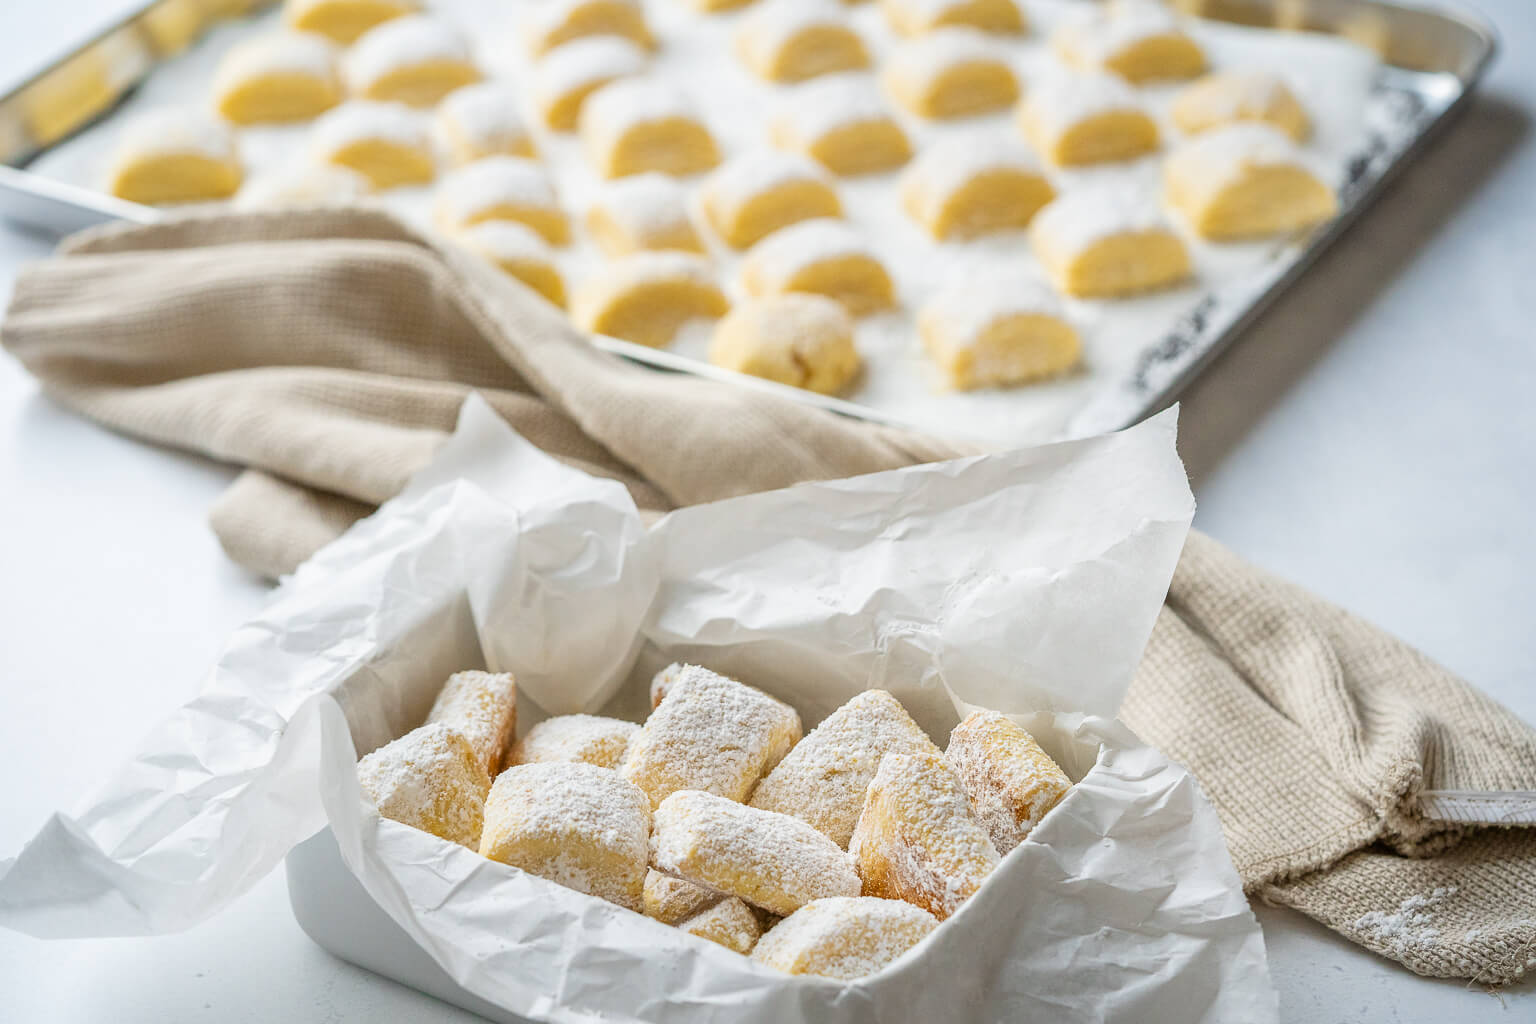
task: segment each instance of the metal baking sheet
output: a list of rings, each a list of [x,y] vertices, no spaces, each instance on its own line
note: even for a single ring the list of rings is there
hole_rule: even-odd
[[[1369,0],[1181,0],[1176,5],[1190,14],[1223,22],[1343,36],[1378,53],[1382,61],[1372,83],[1363,139],[1344,172],[1340,215],[1283,258],[1271,261],[1238,281],[1201,292],[1169,330],[1150,333],[1113,374],[1100,375],[1091,390],[1053,430],[1057,435],[1076,436],[1121,428],[1164,406],[1339,236],[1422,145],[1462,107],[1496,49],[1492,31],[1466,14],[1399,7]],[[0,141],[0,214],[52,231],[67,231],[109,219],[152,220],[157,211],[30,172],[26,168],[76,132],[107,116],[162,59],[191,44],[212,18],[195,25],[185,16],[191,9],[228,18],[262,5],[240,0],[161,0],[131,9],[97,28],[69,53],[10,83],[0,77]],[[738,382],[850,415],[902,424],[901,414],[737,375],[676,353],[599,337],[598,345],[649,366]],[[1027,402],[1029,387],[1014,392]],[[1014,440],[1042,440],[1037,434]]]

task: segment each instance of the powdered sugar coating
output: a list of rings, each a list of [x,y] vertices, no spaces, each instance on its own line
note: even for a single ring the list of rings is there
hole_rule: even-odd
[[[534,81],[534,96],[541,109],[548,110],[573,93],[624,77],[644,72],[648,59],[646,52],[629,40],[615,36],[591,36],[566,43],[549,52],[537,65]]]
[[[862,809],[868,785],[886,754],[901,752],[938,754],[938,749],[893,696],[884,690],[868,690],[856,696],[832,713],[807,735],[761,783],[753,793],[751,807],[793,815],[818,829],[843,848],[847,846]]]
[[[512,674],[477,671],[464,671],[451,675],[441,689],[426,720],[428,724],[439,723],[456,730],[465,737],[490,776],[494,778],[502,765],[504,753],[515,731],[516,721],[516,687]]]
[[[592,141],[588,144],[607,148],[636,126],[677,118],[698,119],[695,106],[685,93],[669,83],[656,79],[621,79],[605,86],[589,97],[582,110],[580,125],[582,133]]]
[[[1038,161],[1027,147],[1011,139],[990,133],[951,137],[940,141],[922,151],[905,172],[903,183],[904,191],[917,190],[935,202],[941,202],[974,179],[977,175],[991,171],[1011,170],[1024,175],[1043,176],[1043,171]]]
[[[714,905],[724,899],[723,894],[713,889],[650,869],[645,878],[643,893],[643,914],[668,925],[677,925]]]
[[[463,87],[449,94],[441,103],[436,114],[436,123],[440,134],[457,145],[466,155],[483,156],[499,153],[522,155],[531,150],[530,134],[518,111],[516,94],[505,82],[487,81]]]
[[[1100,67],[1138,44],[1160,37],[1183,37],[1184,33],[1178,18],[1162,4],[1145,0],[1104,4],[1062,27],[1053,41],[1055,46],[1075,62],[1087,67]]]
[[[1302,149],[1280,130],[1263,123],[1244,122],[1209,131],[1184,142],[1169,155],[1164,166],[1165,178],[1179,181],[1181,191],[1194,196],[1211,194],[1258,168],[1271,167],[1293,167],[1311,171]]]
[[[801,31],[814,26],[845,28],[849,25],[847,16],[835,0],[769,0],[752,8],[741,20],[738,31],[741,44],[768,59]]]
[[[178,108],[155,111],[138,116],[124,125],[115,162],[116,167],[144,158],[184,154],[200,156],[219,161],[237,163],[235,135],[222,121],[200,111]]]
[[[930,83],[963,64],[986,63],[999,65],[1010,70],[1007,60],[1007,50],[993,37],[976,29],[963,27],[946,27],[905,42],[895,49],[887,65],[889,74],[910,79],[917,83]]]
[[[622,244],[616,239],[610,241],[616,251],[630,252],[639,249],[683,248],[694,251],[702,248],[688,213],[687,190],[672,177],[658,172],[651,172],[623,178],[605,185],[588,214],[589,226],[604,219],[611,233],[622,238]],[[593,226],[594,233],[601,233],[600,228]]]
[[[730,161],[713,173],[705,184],[706,202],[722,212],[736,210],[770,190],[793,183],[813,183],[832,188],[831,178],[813,161],[800,155],[767,150],[745,154]]]
[[[621,762],[631,740],[642,728],[634,723],[611,718],[582,714],[555,716],[536,725],[515,745],[510,761],[514,764],[546,762],[580,762],[614,770]]]
[[[643,46],[651,46],[651,35],[645,25],[642,9],[637,0],[542,0],[529,6],[525,33],[535,54],[543,53],[572,39],[595,35],[619,35]]]
[[[761,926],[755,913],[744,901],[735,897],[726,897],[682,922],[677,927],[688,934],[714,942],[743,955],[750,953],[761,935]]]
[[[858,895],[861,884],[848,857],[833,841],[796,817],[752,808],[712,794],[693,790],[681,790],[670,795],[656,808],[651,845],[652,860],[658,870],[719,890],[775,913],[789,914],[811,900],[827,896]]]
[[[752,957],[761,963],[792,974],[809,974],[844,980],[858,979],[878,972],[912,948],[939,924],[931,913],[903,901],[870,897],[829,897],[810,902],[773,927],[756,945]]]
[[[780,134],[797,142],[799,148],[809,148],[831,133],[859,124],[893,121],[890,108],[872,78],[867,75],[853,73],[823,76],[797,87],[781,108],[777,120]]]
[[[1065,311],[1054,291],[1044,282],[1016,275],[971,279],[940,292],[924,307],[922,316],[925,322],[943,325],[943,333],[947,347],[964,348],[975,346],[987,330],[1004,318],[1016,316],[1042,316],[1064,319]]]
[[[742,18],[736,34],[736,47],[744,62],[760,76],[773,80],[796,80],[830,72],[867,66],[869,59],[863,40],[852,27],[841,5],[834,0],[770,0],[755,7]],[[811,66],[792,58],[809,56],[818,49]]]
[[[216,96],[259,77],[278,74],[305,75],[329,81],[335,73],[336,47],[325,37],[310,33],[296,32],[278,32],[249,39],[231,49],[225,56],[216,74],[213,89]]]
[[[1150,232],[1172,232],[1167,219],[1155,201],[1135,191],[1104,185],[1092,185],[1066,192],[1041,209],[1031,224],[1031,235],[1037,247],[1053,253],[1059,262],[1069,262],[1097,243],[1117,235]]]
[[[641,908],[652,814],[644,793],[609,770],[582,763],[518,764],[499,774],[486,801],[481,854],[575,890],[597,896],[638,912]]]
[[[509,206],[532,211],[542,211],[551,216],[563,216],[553,185],[543,167],[531,159],[509,156],[492,156],[457,169],[442,179],[436,195],[436,211],[441,222],[451,226],[464,226],[484,217],[486,212],[500,206]]]
[[[863,894],[905,900],[929,911],[941,921],[952,915],[978,888],[998,863],[999,857],[984,829],[971,816],[968,798],[956,774],[937,752],[924,754],[891,754],[884,758],[868,788],[866,801],[848,848],[863,881]]]
[[[382,816],[473,849],[479,847],[486,796],[491,784],[483,764],[464,736],[442,724],[428,724],[420,727],[363,757],[358,763],[357,773],[362,792],[372,800]]]
[[[1071,787],[1071,780],[1023,728],[996,711],[976,711],[966,717],[951,733],[945,757],[960,779],[976,817],[984,824],[996,849],[1004,855],[1017,846]]]
[[[365,33],[348,52],[343,62],[343,77],[350,91],[363,95],[383,77],[401,70],[433,63],[471,63],[471,54],[467,43],[457,31],[439,19],[428,15],[410,15],[386,21]]]
[[[756,689],[692,664],[681,669],[674,684],[632,743],[620,772],[647,792],[655,806],[678,790],[700,790],[736,801],[745,801],[759,778],[777,764],[801,737],[800,719],[792,708]],[[688,259],[679,253],[647,253],[654,261]]]
[[[764,285],[766,292],[784,290],[783,286],[807,267],[827,260],[848,256],[862,256],[874,259],[873,251],[861,234],[844,221],[828,218],[819,218],[796,223],[770,235],[751,250],[747,261],[752,275]]]
[[[366,141],[380,140],[404,147],[426,151],[431,145],[425,115],[403,104],[361,100],[349,102],[328,112],[315,122],[311,140],[317,154],[325,158],[351,145]]]
[[[1105,72],[1079,75],[1050,75],[1033,84],[1023,106],[1023,119],[1037,148],[1054,149],[1056,140],[1087,119],[1107,114],[1122,112],[1145,115],[1145,106],[1133,88],[1117,76]]]

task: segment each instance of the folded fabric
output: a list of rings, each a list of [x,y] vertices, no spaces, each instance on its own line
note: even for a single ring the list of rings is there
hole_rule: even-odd
[[[758,391],[635,367],[594,349],[555,308],[481,260],[373,210],[315,210],[298,213],[180,215],[150,227],[108,226],[68,240],[57,257],[20,274],[0,338],[55,400],[116,430],[246,467],[212,510],[213,526],[230,557],[264,576],[280,576],[398,490],[444,438],[466,393],[476,389],[522,434],[564,461],[623,482],[643,510],[654,512],[807,480],[855,475],[964,453],[953,443],[847,419]],[[1536,963],[1536,828],[1536,755],[1536,730],[1413,650],[1335,607],[1249,567],[1208,538],[1192,535],[1122,716],[1136,731],[1194,771],[1221,815],[1230,850],[1250,893],[1291,906],[1420,973],[1507,983]]]

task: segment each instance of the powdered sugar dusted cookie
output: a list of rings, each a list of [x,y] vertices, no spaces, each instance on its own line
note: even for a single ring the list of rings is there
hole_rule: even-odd
[[[800,721],[794,709],[759,690],[695,665],[683,666],[667,694],[630,747],[620,773],[645,789],[655,805],[679,789],[703,790],[736,801],[744,801],[759,778],[776,764],[801,737]],[[653,258],[684,258],[674,254],[653,254]]]
[[[284,9],[284,18],[291,27],[299,31],[316,33],[330,38],[339,43],[351,43],[370,29],[388,20],[418,11],[421,6],[419,0],[287,0]]]
[[[870,64],[869,54],[862,39],[851,26],[836,0],[768,0],[743,18],[735,36],[737,52],[748,68],[761,78],[775,82],[796,82],[835,72],[862,69]]]
[[[533,290],[553,304],[563,308],[566,301],[564,279],[557,266],[552,250],[539,235],[521,223],[504,220],[488,220],[455,232],[454,237],[466,247]]]
[[[659,872],[653,868],[648,871],[643,888],[643,914],[668,925],[677,925],[714,905],[725,897],[719,891]]]
[[[534,97],[546,126],[555,131],[566,132],[575,130],[583,103],[592,92],[614,80],[640,74],[645,70],[648,59],[647,52],[626,38],[615,36],[595,36],[581,38],[564,44],[546,54],[535,69]]]
[[[971,817],[967,797],[955,773],[938,753],[922,754],[891,754],[884,758],[872,780],[848,849],[857,864],[865,895],[905,900],[932,913],[940,922],[953,914],[980,886],[1000,860],[986,832]]]
[[[951,118],[968,116],[1006,108],[1017,100],[1020,91],[1017,78],[1005,52],[992,37],[971,28],[946,28],[907,42],[896,49],[886,67],[884,79],[886,89],[901,106],[916,115],[928,118]]]
[[[611,718],[582,714],[555,716],[533,727],[516,745],[513,752],[512,764],[556,761],[586,763],[616,770],[622,760],[629,744],[641,727],[634,723]]]
[[[717,319],[729,309],[729,302],[717,282],[707,260],[689,253],[670,252],[639,252],[610,263],[576,290],[572,305],[573,320],[586,331],[654,347],[669,344],[683,324],[696,319]]]
[[[1283,132],[1264,124],[1244,123],[1213,130],[1184,143],[1170,155],[1163,169],[1167,204],[1180,213],[1200,236],[1216,241],[1258,237],[1300,229],[1330,219],[1339,206],[1334,192],[1311,170],[1301,150]]]
[[[528,226],[551,244],[563,245],[570,239],[568,222],[548,175],[539,164],[525,157],[494,156],[462,167],[449,174],[440,183],[435,195],[434,212],[438,224],[445,230],[454,231],[488,220],[512,220]]]
[[[377,807],[382,816],[473,849],[479,848],[486,797],[491,783],[483,763],[463,735],[439,723],[422,726],[361,758],[356,769],[361,790]]]
[[[744,249],[780,228],[801,221],[819,217],[841,217],[842,207],[831,181],[816,163],[802,156],[763,150],[733,159],[711,175],[703,189],[703,208],[712,227],[729,246]]]
[[[686,176],[717,166],[721,155],[716,142],[691,101],[681,91],[666,83],[642,77],[617,81],[598,90],[585,101],[579,122],[583,144],[594,168],[601,177],[614,178],[650,171]]]
[[[743,955],[750,954],[761,934],[761,927],[757,914],[742,900],[736,897],[727,897],[678,924],[679,930],[716,943]]]
[[[220,121],[194,110],[168,109],[136,117],[125,126],[108,172],[107,189],[114,195],[137,203],[154,204],[206,201],[228,198],[238,190],[244,177],[233,133]]]
[[[989,134],[945,139],[923,151],[903,175],[901,193],[905,211],[936,239],[967,238],[992,232],[1025,227],[1041,207],[1053,199],[1056,192],[1029,151],[1021,144]]]
[[[339,165],[361,173],[378,189],[430,182],[435,175],[435,164],[427,124],[422,114],[401,104],[356,101],[344,104],[323,115],[315,124],[312,136],[312,151],[317,161]]]
[[[1108,73],[1079,76],[1055,76],[1036,84],[1020,108],[1019,125],[1037,152],[1057,166],[1075,166],[1126,160],[1151,152],[1159,146],[1158,128],[1139,97],[1124,81]]]
[[[853,320],[839,302],[819,295],[791,293],[738,303],[717,325],[709,351],[710,362],[725,368],[820,393],[832,394],[842,389],[862,366],[853,338]]]
[[[462,87],[449,94],[438,107],[435,116],[435,128],[439,139],[456,164],[464,164],[495,155],[530,157],[535,155],[534,142],[518,110],[516,93],[507,83],[488,81]]]
[[[1015,35],[1025,32],[1028,24],[1015,0],[881,0],[882,11],[893,30],[902,35],[917,36],[945,26],[966,26],[997,34]]]
[[[363,199],[372,191],[371,182],[361,174],[343,166],[319,164],[303,161],[298,164],[256,177],[246,182],[235,198],[234,205],[241,209],[274,209],[324,205],[344,205]]]
[[[1195,134],[1237,123],[1254,122],[1267,124],[1285,133],[1295,141],[1302,142],[1310,133],[1311,127],[1308,115],[1280,75],[1263,71],[1229,71],[1211,74],[1188,86],[1180,92],[1171,109],[1171,115],[1176,127],[1188,134]]]
[[[1082,347],[1077,332],[1066,318],[1058,299],[1045,284],[1011,276],[973,280],[941,291],[920,311],[918,325],[925,347],[951,387],[958,390],[1015,385],[1055,375],[1077,365]]]
[[[865,75],[845,74],[822,77],[800,86],[787,100],[772,123],[775,143],[781,148],[806,154],[837,175],[855,175],[890,170],[908,161],[912,149],[905,131],[897,123],[874,81]]]
[[[538,56],[574,39],[591,36],[616,36],[624,38],[647,50],[654,48],[654,40],[645,21],[643,12],[637,0],[545,0],[532,6],[526,27],[526,34],[532,54]]]
[[[486,801],[484,830],[479,849],[483,856],[518,868],[574,890],[596,896],[637,912],[641,910],[652,814],[645,793],[610,770],[584,763],[542,763],[516,765],[499,774]]]
[[[847,855],[827,837],[795,817],[752,808],[708,792],[685,790],[672,793],[656,808],[650,853],[656,869],[740,898],[746,902],[778,914],[790,914],[812,900],[830,896],[855,896],[861,884]]]
[[[1190,78],[1204,71],[1207,65],[1202,50],[1184,31],[1178,17],[1156,0],[1115,0],[1110,3],[1064,25],[1053,38],[1053,46],[1064,61],[1083,70],[1107,70],[1135,83]]]
[[[998,712],[978,711],[967,716],[951,733],[945,756],[961,780],[977,818],[983,823],[999,853],[1005,855],[1022,841],[1046,813],[1064,797],[1072,784],[1068,777],[1026,730]]]
[[[705,250],[688,212],[687,190],[672,177],[652,172],[619,179],[604,186],[587,213],[587,228],[607,256],[615,257],[648,250],[676,250],[701,254]]]
[[[760,940],[752,953],[754,960],[790,974],[811,974],[848,981],[877,973],[923,939],[939,922],[924,909],[900,900],[857,896],[824,898],[810,902],[779,923]]]
[[[759,785],[752,795],[752,806],[792,815],[807,822],[842,847],[847,847],[863,806],[867,789],[884,755],[897,752],[938,754],[938,749],[892,694],[882,690],[867,690],[845,703],[809,733]]]
[[[418,107],[430,107],[452,91],[481,79],[464,38],[446,23],[428,15],[412,15],[391,20],[368,31],[349,50],[343,62],[343,77],[351,94],[370,100],[399,102]]]
[[[442,724],[460,733],[469,743],[490,777],[494,778],[502,766],[504,753],[514,734],[516,725],[516,687],[512,673],[493,673],[482,671],[461,671],[450,676],[441,689],[426,719],[427,724]]]
[[[1110,187],[1092,186],[1065,193],[1041,210],[1030,227],[1033,250],[1058,290],[1077,297],[1116,297],[1169,286],[1184,280],[1190,273],[1190,261],[1185,245],[1150,199]]]
[[[231,49],[222,60],[213,84],[215,107],[223,118],[240,124],[302,120],[312,118],[337,104],[342,96],[336,70],[336,51],[332,43],[320,35],[292,32],[282,32],[253,38]]]
[[[839,301],[853,315],[862,315],[894,305],[894,286],[888,272],[861,235],[841,220],[819,219],[797,223],[769,236],[750,250],[741,267],[741,282],[748,294],[760,297],[800,291],[821,294]]]

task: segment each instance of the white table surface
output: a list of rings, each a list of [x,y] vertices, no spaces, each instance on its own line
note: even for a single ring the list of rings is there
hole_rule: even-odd
[[[1361,613],[1411,641],[1536,723],[1536,402],[1536,282],[1536,149],[1529,132],[1536,102],[1536,7],[1527,0],[1480,0],[1504,37],[1504,55],[1471,111],[1320,264],[1185,397],[1182,446],[1201,507],[1195,523],[1249,558]],[[0,856],[10,856],[53,809],[75,807],[162,713],[191,696],[225,633],[261,604],[266,589],[224,559],[206,524],[206,508],[232,476],[230,468],[122,439],[54,406],[12,360],[0,355]],[[0,1020],[65,1022],[478,1020],[329,956],[310,943],[292,920],[280,871],[217,918],[176,937],[48,942],[0,931]],[[1258,907],[1287,1021],[1524,1021],[1536,1018],[1536,989],[1529,984],[1494,995],[1458,983],[1421,979],[1286,910]],[[68,12],[67,3],[0,1],[0,62]],[[48,252],[48,243],[0,225],[0,294],[7,294],[17,265]]]

